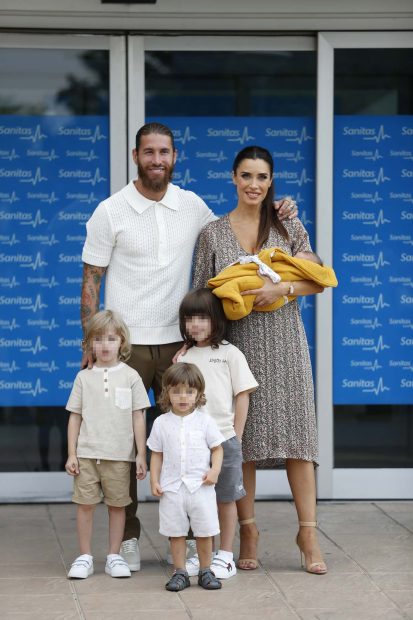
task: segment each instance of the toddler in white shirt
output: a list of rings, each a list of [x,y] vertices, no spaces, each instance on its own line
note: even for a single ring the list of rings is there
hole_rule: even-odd
[[[186,537],[191,526],[196,542],[199,562],[198,585],[209,590],[221,588],[221,583],[210,569],[213,536],[219,533],[219,526],[215,491],[214,487],[221,469],[223,454],[222,443],[224,438],[213,419],[199,409],[205,402],[205,382],[199,369],[192,364],[179,363],[167,369],[162,378],[162,391],[159,404],[166,412],[155,420],[147,445],[151,450],[150,477],[152,494],[160,499],[159,507],[160,533],[170,538],[171,549],[175,572],[165,586],[168,591],[179,591],[190,586],[189,576],[185,567],[186,555]]]

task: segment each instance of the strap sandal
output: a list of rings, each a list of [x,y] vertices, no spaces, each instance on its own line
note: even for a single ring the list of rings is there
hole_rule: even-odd
[[[239,521],[240,529],[240,551],[237,566],[242,570],[256,570],[259,566],[257,558],[257,549],[259,536],[259,532],[255,524],[255,517],[250,518]],[[252,525],[254,527],[247,527]]]
[[[174,573],[170,579],[166,584],[165,587],[168,591],[172,591],[177,592],[191,586],[187,571],[182,569],[177,569]]]
[[[198,576],[198,585],[207,590],[212,590],[221,589],[222,585],[220,581],[216,578],[214,573],[210,568],[200,569]]]

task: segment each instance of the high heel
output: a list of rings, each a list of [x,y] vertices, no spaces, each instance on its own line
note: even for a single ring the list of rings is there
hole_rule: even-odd
[[[299,543],[299,538],[300,530],[296,537],[296,543],[299,548],[301,561],[301,567],[306,570],[306,572],[313,574],[322,575],[327,573],[327,568],[325,562],[323,561],[308,563],[306,558],[305,553],[302,549]],[[299,527],[311,527],[316,528],[318,524],[315,522],[299,522]]]
[[[254,544],[255,548],[255,557],[257,554],[257,549],[259,534],[258,530],[255,526],[256,536],[248,536],[248,542],[246,536],[242,534],[241,527],[246,525],[255,524],[255,517],[246,519],[239,521],[240,529],[240,556],[238,560],[237,566],[242,570],[254,570],[258,568],[258,562],[257,557],[253,558],[249,557],[244,557],[243,558],[244,554],[251,555],[251,548]],[[244,550],[248,546],[248,551]],[[253,544],[250,542],[253,541]]]

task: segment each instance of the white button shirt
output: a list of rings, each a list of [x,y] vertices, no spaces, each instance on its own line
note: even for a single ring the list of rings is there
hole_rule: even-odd
[[[211,457],[210,450],[225,441],[214,420],[209,416],[196,408],[192,413],[186,416],[179,416],[170,411],[158,417],[154,423],[147,444],[152,451],[163,453],[163,460],[160,479],[160,484],[163,491],[177,492],[183,483],[191,493],[195,492],[203,483],[202,479],[205,473],[209,470]]]

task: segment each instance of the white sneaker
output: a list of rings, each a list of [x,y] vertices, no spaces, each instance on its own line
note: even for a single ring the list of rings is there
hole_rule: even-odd
[[[139,571],[141,567],[139,547],[137,538],[131,538],[133,539],[126,540],[122,542],[120,550],[120,554],[127,564],[131,572]]]
[[[86,554],[84,554],[75,559],[75,560],[72,564],[70,569],[68,573],[68,578],[84,579],[93,574],[94,570],[93,565],[93,556]]]
[[[200,564],[198,554],[195,554],[195,555],[187,559],[185,567],[187,572],[190,577],[197,576],[199,572],[200,568]]]
[[[126,562],[120,555],[116,554],[109,554],[107,558],[105,569],[105,573],[109,574],[112,577],[131,577],[131,572]]]
[[[210,567],[213,572],[218,579],[227,579],[232,577],[236,575],[237,571],[236,566],[233,560],[225,554],[225,552],[218,551],[214,556]]]

